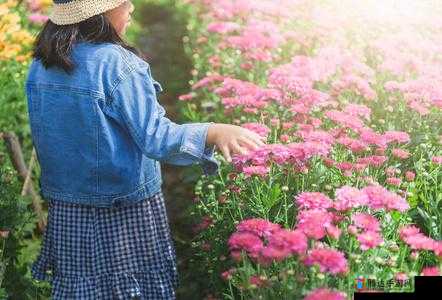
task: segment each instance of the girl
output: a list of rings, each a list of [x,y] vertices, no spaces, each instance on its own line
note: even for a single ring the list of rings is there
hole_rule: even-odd
[[[217,123],[192,123],[179,125],[166,118],[164,108],[157,102],[157,94],[162,92],[162,87],[152,76],[149,64],[143,59],[139,51],[124,41],[124,35],[134,8],[129,0],[54,0],[51,16],[37,38],[26,83],[26,92],[32,137],[41,169],[39,184],[42,197],[48,201],[48,224],[44,233],[41,251],[30,272],[34,279],[51,282],[53,299],[174,299],[178,281],[175,252],[170,232],[162,191],[160,162],[180,165],[201,164],[205,175],[216,174],[219,164],[214,157],[214,148],[218,147],[227,161],[231,161],[231,154],[246,153],[248,149],[256,149],[265,143],[259,135],[239,126]]]

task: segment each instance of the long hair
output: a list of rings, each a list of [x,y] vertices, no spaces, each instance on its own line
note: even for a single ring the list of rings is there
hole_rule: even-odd
[[[36,59],[40,59],[45,68],[56,66],[62,69],[69,74],[75,69],[75,65],[71,59],[70,54],[75,43],[82,41],[86,41],[92,43],[101,43],[105,42],[117,44],[132,52],[145,61],[146,57],[135,47],[130,45],[122,39],[104,14],[99,14],[76,24],[66,25],[58,25],[49,20],[45,24],[37,36],[34,45],[32,57]]]

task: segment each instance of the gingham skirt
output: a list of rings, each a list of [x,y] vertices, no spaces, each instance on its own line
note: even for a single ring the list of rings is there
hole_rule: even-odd
[[[112,208],[100,208],[56,201],[48,201],[48,223],[43,236],[41,249],[36,261],[32,264],[31,275],[35,280],[45,280],[51,283],[52,291],[52,299],[160,299],[175,299],[175,289],[179,286],[175,250],[170,230],[162,190],[155,195],[131,206]]]

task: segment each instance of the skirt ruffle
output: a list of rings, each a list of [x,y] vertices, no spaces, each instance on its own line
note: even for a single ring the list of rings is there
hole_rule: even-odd
[[[57,276],[40,272],[39,270],[33,269],[32,274],[33,278],[39,280],[44,280],[50,282],[53,287],[52,299],[116,299],[120,300],[133,299],[175,299],[175,289],[177,286],[176,282],[169,270],[163,272],[153,271],[126,273],[103,274],[91,277]]]
[[[53,299],[175,299],[175,290],[179,285],[175,251],[169,229],[163,195],[160,193],[130,207],[118,208],[119,211],[102,208],[98,209],[57,202],[50,202],[48,213],[48,224],[44,233],[40,254],[31,267],[31,274],[34,279],[51,282]]]

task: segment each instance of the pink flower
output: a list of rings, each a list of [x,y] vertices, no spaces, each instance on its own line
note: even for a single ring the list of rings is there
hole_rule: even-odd
[[[249,279],[249,283],[252,284],[256,285],[258,287],[264,286],[268,284],[268,280],[263,280],[260,276],[252,275]]]
[[[420,229],[417,227],[412,225],[410,226],[405,226],[403,227],[399,230],[400,238],[403,239],[409,236],[418,234],[420,233]]]
[[[236,268],[230,268],[230,269],[223,272],[221,274],[222,279],[227,281],[231,279],[233,274],[236,272]]]
[[[383,165],[388,159],[386,156],[372,155],[374,156],[368,156],[363,158],[359,158],[357,159],[357,163],[370,165],[375,167],[379,167]]]
[[[245,232],[249,232],[254,234],[260,237],[267,237],[280,230],[281,228],[279,224],[276,224],[264,219],[257,218],[253,218],[251,219],[247,219],[240,222],[236,227],[237,231]]]
[[[310,292],[304,299],[305,300],[344,300],[346,299],[346,295],[342,292],[337,291],[333,291],[329,289],[325,288],[319,288]]]
[[[421,275],[424,276],[441,276],[441,275],[440,271],[438,267],[434,266],[435,267],[426,267],[422,269]]]
[[[416,175],[415,174],[414,172],[408,171],[405,174],[406,180],[410,182],[414,180]]]
[[[348,186],[343,186],[335,191],[336,195],[336,200],[333,207],[337,210],[342,211],[350,210],[350,209],[365,205],[368,203],[368,197],[366,193],[361,191],[356,188]]]
[[[303,210],[299,212],[298,217],[298,224],[297,228],[304,232],[308,237],[315,239],[321,239],[327,234],[326,229],[327,227],[332,225],[333,218],[333,214],[329,212],[325,211],[321,209],[313,209],[311,210]]]
[[[336,250],[332,249],[328,249],[324,248],[325,249],[313,249],[308,255],[304,261],[304,264],[308,266],[317,265],[319,266],[320,272],[328,272],[332,274],[342,274],[347,272],[348,270],[347,260],[345,259],[344,254]]]
[[[347,232],[352,235],[356,236],[358,233],[358,229],[357,227],[353,225],[349,225],[347,229]]]
[[[432,157],[432,162],[436,164],[442,164],[442,156],[436,156]]]
[[[359,116],[369,120],[370,118],[371,113],[371,109],[364,105],[355,104],[351,103],[352,104],[348,104],[343,111],[353,116]]]
[[[305,235],[299,230],[293,230],[281,229],[276,232],[268,237],[268,244],[260,250],[260,257],[258,258],[258,262],[264,265],[268,265],[274,260],[279,261],[283,260],[291,255],[298,254],[304,254],[307,248],[307,239]]]
[[[352,129],[356,131],[364,127],[363,123],[358,117],[350,115],[347,113],[336,110],[325,111],[325,116],[336,123],[344,127]]]
[[[33,13],[29,15],[28,16],[28,20],[32,23],[38,24],[42,24],[46,22],[48,20],[48,16],[38,13]]]
[[[323,194],[319,192],[303,192],[295,197],[296,201],[296,202],[299,206],[300,209],[316,209],[314,208],[322,209],[326,209],[332,207],[332,201],[330,198]]]
[[[191,86],[192,90],[198,89],[206,86],[216,81],[223,81],[224,79],[224,77],[220,75],[210,75],[200,80]]]
[[[370,128],[364,128],[366,127],[359,129],[360,134],[360,138],[364,143],[375,145],[381,148],[383,148],[387,146],[387,142],[385,137],[382,135],[375,132]]]
[[[259,237],[254,234],[247,232],[235,232],[229,237],[228,242],[229,249],[233,252],[232,255],[235,258],[239,258],[238,254],[241,250],[245,250],[250,257],[256,258],[263,246],[263,242]]]
[[[400,131],[386,131],[383,135],[386,140],[387,143],[395,142],[400,143],[406,143],[410,142],[410,137],[408,133]]]
[[[366,250],[377,247],[379,245],[383,242],[383,240],[379,233],[375,231],[365,231],[367,232],[360,233],[357,237],[358,241],[360,242],[360,246],[361,250],[365,251]]]
[[[413,249],[418,250],[436,250],[437,242],[421,233],[419,228],[412,226],[405,226],[399,229],[399,234],[401,239]]]
[[[395,280],[399,282],[404,282],[408,280],[409,279],[407,274],[403,272],[399,272],[395,274]]]
[[[379,222],[374,216],[364,213],[356,213],[351,216],[354,225],[366,231],[380,231],[380,227]]]
[[[290,138],[289,135],[285,134],[282,134],[280,137],[281,142],[285,143],[289,142]]]
[[[401,180],[400,178],[394,177],[389,177],[386,179],[386,183],[392,185],[396,186],[400,186],[402,181]]]
[[[392,155],[400,159],[406,159],[410,157],[410,153],[407,151],[402,149],[396,148],[392,150]]]
[[[270,168],[265,166],[245,166],[244,168],[243,166],[242,172],[246,175],[244,176],[249,177],[255,175],[262,177],[263,177],[267,176],[270,170]]]
[[[194,226],[194,231],[197,232],[201,231],[207,228],[212,224],[213,224],[213,219],[209,216],[204,216],[202,219],[202,221]]]
[[[341,234],[341,231],[337,226],[333,225],[330,225],[325,227],[326,229],[327,235],[334,239],[338,240]]]
[[[271,131],[266,125],[258,123],[245,123],[240,126],[242,127],[248,129],[260,135],[260,136],[267,137],[268,133]]]
[[[240,25],[236,23],[232,22],[215,22],[208,24],[207,28],[208,32],[220,33],[224,34],[233,31],[238,30],[240,27]]]
[[[190,93],[184,94],[179,96],[178,99],[180,101],[188,101],[194,98],[195,96],[196,95],[192,92]]]
[[[370,185],[362,189],[367,195],[369,199],[368,204],[370,208],[375,209],[384,209],[388,211],[393,210],[397,210],[403,212],[409,209],[409,205],[407,201],[403,198],[396,194],[391,192],[379,185]]]

